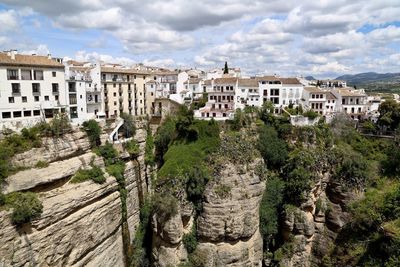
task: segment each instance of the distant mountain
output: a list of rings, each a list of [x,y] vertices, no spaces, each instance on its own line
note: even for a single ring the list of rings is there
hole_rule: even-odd
[[[316,80],[313,76],[306,76],[305,79],[309,81]]]
[[[356,85],[365,85],[377,83],[400,83],[400,73],[386,73],[384,74],[372,72],[369,72],[365,73],[361,73],[353,75],[343,75],[336,78],[338,80],[343,80],[347,81],[347,84],[351,86]]]

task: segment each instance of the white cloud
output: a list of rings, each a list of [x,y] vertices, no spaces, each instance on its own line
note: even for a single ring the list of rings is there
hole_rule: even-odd
[[[23,54],[33,54],[46,56],[51,53],[50,52],[50,51],[47,46],[48,45],[40,44],[34,49],[21,51],[20,53]]]
[[[12,32],[13,31],[17,30],[19,26],[18,19],[18,14],[13,10],[7,10],[5,11],[0,11],[0,25],[1,25],[0,29],[0,33]]]

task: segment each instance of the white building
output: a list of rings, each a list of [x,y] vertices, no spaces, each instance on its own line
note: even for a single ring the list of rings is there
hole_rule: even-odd
[[[350,88],[336,88],[331,91],[338,99],[338,111],[343,112],[349,115],[353,118],[361,119],[365,114],[367,110],[367,96],[363,89],[357,90]]]
[[[0,52],[0,129],[9,128],[15,130],[25,127],[29,127],[41,121],[53,118],[55,114],[68,111],[68,103],[65,85],[64,66],[61,59],[55,59],[50,56],[22,55],[17,54],[16,51]]]
[[[302,104],[304,109],[308,110],[312,110],[320,114],[321,115],[325,115],[326,113],[326,104],[327,100],[326,96],[328,92],[322,90],[318,87],[312,86],[310,87],[304,87],[302,99]]]
[[[258,77],[259,82],[260,96],[263,99],[262,104],[266,101],[270,101],[274,104],[277,109],[291,105],[297,106],[300,102],[301,96],[302,96],[303,86],[298,79],[294,78],[284,78],[272,76],[267,76],[263,77]]]
[[[255,78],[249,78],[245,79],[238,79],[238,85],[237,89],[235,93],[235,109],[239,108],[242,109],[246,107],[246,106],[250,106],[261,107],[262,105],[262,97],[260,96],[259,83],[257,79]]]

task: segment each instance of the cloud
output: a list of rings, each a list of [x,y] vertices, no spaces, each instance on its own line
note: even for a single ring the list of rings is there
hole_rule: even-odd
[[[8,10],[4,11],[0,11],[0,25],[1,25],[0,29],[0,33],[5,33],[14,31],[19,28],[18,17],[18,13],[13,10]]]
[[[43,44],[39,44],[35,49],[28,50],[24,50],[19,53],[24,54],[30,54],[28,55],[34,54],[39,55],[46,56],[51,53],[50,52],[50,51],[47,46],[48,45]]]

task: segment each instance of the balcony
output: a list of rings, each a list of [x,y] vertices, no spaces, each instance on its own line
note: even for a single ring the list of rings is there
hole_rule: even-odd
[[[54,95],[58,95],[59,94],[59,90],[57,89],[53,89],[52,92]]]
[[[32,92],[33,95],[40,95],[40,89],[33,89]]]
[[[87,103],[89,105],[93,105],[100,104],[100,101],[99,100],[95,101],[94,99],[90,100],[88,98]]]
[[[12,91],[12,95],[20,95],[21,94],[21,90],[18,88],[13,88]]]

